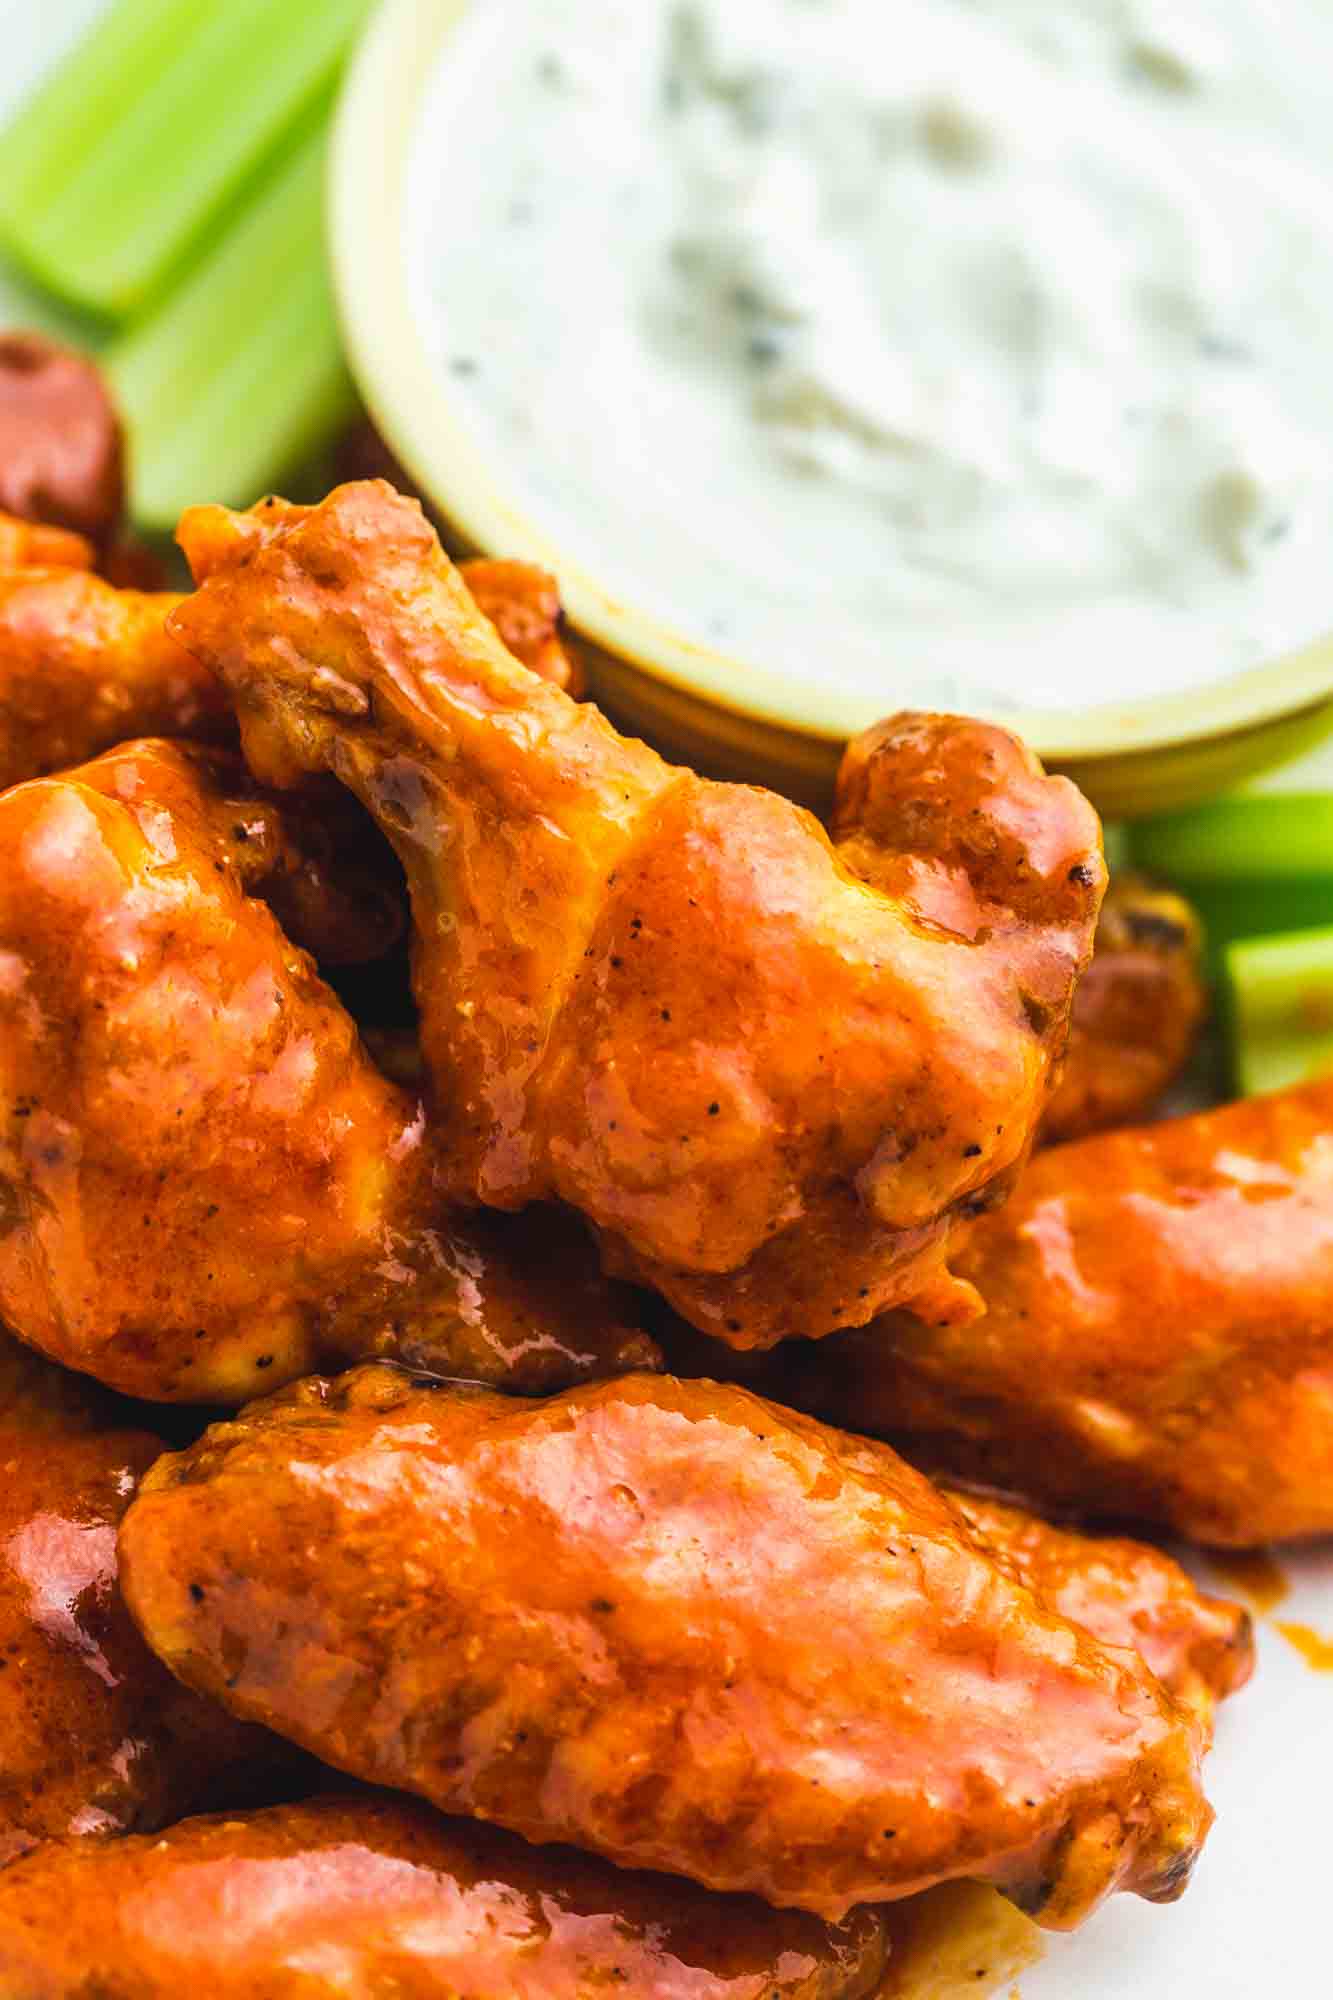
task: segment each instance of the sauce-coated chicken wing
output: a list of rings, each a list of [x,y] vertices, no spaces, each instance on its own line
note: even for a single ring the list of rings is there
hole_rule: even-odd
[[[129,1425],[107,1398],[0,1335],[0,1861],[0,1867],[45,1838],[151,1829],[223,1796],[238,1797],[261,1772],[292,1766],[291,1750],[180,1685],[148,1650],[124,1607],[117,1581],[116,1532],[139,1478],[163,1448],[158,1439]]]
[[[593,1250],[557,1218],[501,1218],[476,1228],[444,1207],[418,1101],[374,1068],[342,1006],[263,904],[246,894],[247,870],[267,880],[288,836],[270,803],[259,803],[247,838],[228,762],[177,744],[143,743],[0,796],[0,1312],[22,1337],[68,1365],[148,1399],[235,1402],[318,1365],[373,1354],[397,1355],[434,1370],[539,1390],[618,1366],[651,1365],[656,1350],[636,1326],[628,1297],[599,1277]]]
[[[953,1877],[992,1880],[1048,1925],[1072,1925],[1117,1885],[1163,1900],[1181,1890],[1210,1820],[1197,1786],[1197,1731],[1134,1653],[1108,1651],[1041,1603],[973,1541],[957,1512],[886,1447],[831,1431],[733,1387],[638,1375],[528,1405],[481,1390],[415,1387],[398,1372],[372,1368],[276,1396],[157,1468],[121,1531],[127,1598],[148,1640],[181,1677],[358,1776],[409,1790],[543,1841],[572,1840],[624,1865],[661,1868],[837,1919],[856,1903],[897,1898]]]
[[[1105,880],[1095,815],[1067,782],[1047,778],[1009,735],[981,725],[904,717],[849,753],[836,851],[812,817],[767,791],[709,783],[662,760],[518,665],[477,610],[417,506],[375,483],[339,488],[318,508],[192,509],[179,534],[202,588],[173,614],[171,630],[229,685],[252,769],[280,785],[329,769],[361,796],[400,853],[412,888],[424,1049],[457,1193],[502,1209],[558,1196],[597,1227],[608,1268],[654,1285],[701,1328],[741,1347],[865,1321],[886,1304],[923,1296],[968,1311],[976,1300],[948,1280],[943,1263],[955,1219],[999,1194],[1033,1136]]]
[[[1182,897],[1136,876],[1115,877],[1102,906],[1093,958],[1075,993],[1066,1060],[1040,1130],[1044,1142],[1060,1142],[1145,1119],[1187,1064],[1207,1007],[1201,967],[1201,928],[1196,914]]]
[[[95,564],[96,552],[86,538],[69,530],[31,522],[0,512],[0,571],[24,568],[90,570]]]
[[[572,1849],[534,1848],[497,1830],[446,1821],[409,1799],[368,1794],[325,1798],[239,1817],[190,1819],[158,1838],[120,1841],[91,1861],[74,1845],[54,1845],[0,1879],[0,1991],[19,2000],[182,2000],[368,2000],[602,2000],[610,1992],[629,2000],[870,2000],[891,1951],[889,1922],[863,1909],[836,1927],[799,1912],[778,1913],[752,1898],[718,1896],[666,1877],[621,1871]]]
[[[780,1384],[765,1387],[830,1420],[897,1439],[923,1460],[1084,1515],[1152,1521],[1205,1543],[1239,1546],[1333,1533],[1333,1079],[1050,1150],[1032,1161],[1004,1212],[982,1219],[955,1261],[986,1299],[987,1313],[969,1328],[934,1326],[904,1312],[839,1339],[784,1348]]]
[[[235,734],[230,705],[217,680],[166,634],[165,615],[178,600],[170,595],[118,590],[99,577],[73,567],[5,570],[0,564],[0,789],[80,763],[123,740],[143,735],[190,736],[222,741]]]

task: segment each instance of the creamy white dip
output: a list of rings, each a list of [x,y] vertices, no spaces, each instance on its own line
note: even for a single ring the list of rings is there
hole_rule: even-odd
[[[607,590],[694,640],[808,683],[864,694],[869,715],[900,699],[1008,711],[1185,689],[1307,641],[1333,621],[1333,16],[1323,0],[485,0],[475,1],[432,77],[413,153],[405,229],[416,310],[503,491]]]

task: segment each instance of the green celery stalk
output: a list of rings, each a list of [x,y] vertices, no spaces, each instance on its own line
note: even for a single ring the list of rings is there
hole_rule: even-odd
[[[370,0],[116,0],[0,135],[0,245],[43,283],[78,306],[112,317],[130,317],[163,292],[206,231],[219,220],[305,106],[330,82],[368,11]]]
[[[1126,829],[1130,865],[1170,881],[1196,904],[1203,919],[1214,964],[1232,940],[1333,924],[1333,792],[1241,796],[1221,800],[1189,812],[1141,821]]]
[[[1234,942],[1225,951],[1225,968],[1235,1077],[1239,1089],[1247,1095],[1286,1088],[1333,1067],[1333,927]]]
[[[1333,877],[1333,792],[1244,795],[1226,798],[1188,812],[1144,820],[1131,825],[1127,832],[1136,864],[1176,879],[1212,880]]]
[[[206,499],[247,506],[320,446],[357,406],[344,363],[324,250],[323,189],[328,100],[317,107],[272,175],[159,312],[111,345],[102,358],[121,405],[132,444],[131,505],[136,519],[149,530],[172,530],[184,507]]]

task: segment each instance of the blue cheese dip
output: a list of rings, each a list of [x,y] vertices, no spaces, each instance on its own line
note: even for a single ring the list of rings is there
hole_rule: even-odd
[[[783,0],[473,0],[431,78],[410,164],[406,250],[416,312],[468,430],[506,496],[602,588],[703,647],[865,703],[866,719],[902,701],[1010,714],[1189,689],[1310,640],[1333,623],[1333,125],[1328,86],[1333,25],[1318,0]]]

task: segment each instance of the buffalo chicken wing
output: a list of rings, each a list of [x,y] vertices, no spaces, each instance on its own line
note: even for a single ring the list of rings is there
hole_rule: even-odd
[[[90,570],[95,564],[95,551],[85,537],[68,530],[27,521],[0,511],[0,572],[16,569],[60,569]]]
[[[0,563],[0,789],[79,763],[127,739],[147,734],[224,740],[235,733],[229,705],[217,681],[166,633],[165,616],[178,600],[169,595],[120,590],[75,566],[6,569]]]
[[[571,1849],[535,1849],[495,1830],[445,1821],[413,1801],[370,1793],[227,1817],[186,1821],[159,1839],[122,1840],[91,1861],[73,1845],[53,1845],[0,1879],[0,1991],[30,2000],[62,2000],[93,1992],[102,2000],[231,2000],[338,2000],[378,1994],[398,2000],[598,2000],[610,1992],[635,2000],[867,2000],[879,1991],[891,1947],[890,1924],[879,1914],[860,1910],[836,1927],[799,1912],[778,1913],[751,1898],[721,1897],[665,1877],[625,1872]]]
[[[762,1386],[832,1421],[893,1438],[923,1461],[1082,1515],[1144,1520],[1205,1543],[1240,1546],[1333,1533],[1333,1080],[1323,1079],[1285,1093],[1239,1101],[1212,1112],[1087,1139],[1037,1155],[1004,1211],[981,1220],[957,1257],[957,1268],[983,1295],[987,1312],[969,1328],[935,1325],[904,1312],[831,1342],[789,1344]]]
[[[26,1341],[121,1390],[152,1399],[236,1402],[330,1360],[389,1353],[433,1369],[536,1390],[655,1358],[625,1295],[598,1275],[592,1251],[559,1218],[535,1216],[516,1241],[509,1217],[475,1227],[445,1208],[418,1101],[375,1069],[341,1005],[246,884],[290,889],[305,805],[281,817],[269,802],[239,799],[231,760],[170,743],[132,744],[70,774],[17,787],[0,796],[0,1313]]]
[[[416,1387],[399,1373],[372,1367],[271,1398],[154,1470],[121,1531],[127,1597],[148,1640],[179,1676],[351,1773],[507,1826],[536,1842],[573,1841],[625,1866],[663,1869],[837,1920],[858,1902],[891,1900],[951,1878],[990,1879],[1050,1926],[1073,1925],[1115,1886],[1168,1900],[1182,1889],[1211,1817],[1197,1788],[1198,1731],[1132,1650],[1108,1650],[1045,1605],[975,1539],[950,1505],[886,1447],[833,1432],[735,1388],[638,1375],[529,1405],[479,1390]]]
[[[943,1268],[955,1223],[1001,1194],[1031,1140],[1063,1042],[1074,983],[1088,954],[1104,877],[1096,818],[1071,785],[1051,778],[1002,730],[934,718],[904,717],[849,754],[836,849],[811,817],[768,791],[708,783],[660,758],[519,665],[480,614],[417,506],[378,482],[339,488],[319,508],[192,509],[179,532],[201,588],[172,615],[171,631],[229,686],[255,774],[283,786],[329,770],[359,794],[399,852],[413,898],[424,1049],[455,1194],[502,1209],[559,1197],[597,1229],[608,1268],[655,1286],[701,1328],[741,1348],[863,1322],[886,1305],[917,1297],[964,1312],[976,1302]]]

